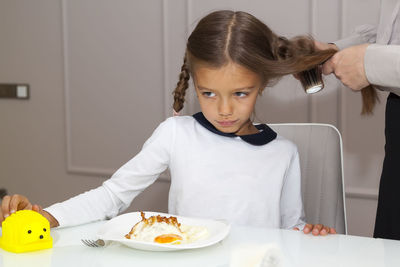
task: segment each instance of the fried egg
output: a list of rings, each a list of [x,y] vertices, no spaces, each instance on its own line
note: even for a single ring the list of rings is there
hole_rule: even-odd
[[[178,223],[177,218],[172,216],[167,218],[168,217],[156,216],[152,216],[147,219],[146,220],[145,215],[142,211],[141,214],[142,220],[134,225],[131,230],[125,237],[129,239],[133,239],[139,241],[160,243],[161,244],[179,244],[188,243],[203,239],[208,236],[208,231],[205,227],[199,226],[194,226],[182,225]]]
[[[206,239],[209,235],[209,233],[206,227],[200,226],[181,225],[181,227],[182,231],[186,234],[187,238],[187,243],[193,242]]]
[[[179,244],[182,239],[182,236],[174,234],[163,234],[154,238],[154,242],[159,243],[168,243]]]
[[[163,243],[172,243],[178,241],[185,240],[186,238],[183,233],[179,228],[174,225],[171,225],[164,222],[155,222],[151,225],[145,224],[147,222],[141,221],[136,227],[130,237],[138,241],[152,242]]]

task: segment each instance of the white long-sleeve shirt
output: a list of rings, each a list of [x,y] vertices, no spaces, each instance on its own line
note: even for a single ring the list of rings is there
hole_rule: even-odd
[[[400,96],[400,1],[396,0],[382,0],[381,3],[379,26],[365,25],[359,26],[351,36],[335,42],[339,49],[341,50],[350,46],[366,43],[372,43],[367,47],[364,59],[364,65],[367,80],[378,89],[391,92]]]
[[[299,158],[296,146],[282,137],[278,136],[267,126],[257,134],[241,137],[220,133],[205,120],[201,113],[195,118],[191,116],[172,117],[160,124],[138,154],[119,169],[112,177],[97,188],[63,202],[55,204],[46,209],[56,218],[61,226],[69,226],[112,217],[126,209],[135,197],[156,180],[160,174],[169,167],[171,175],[171,183],[169,195],[169,213],[184,216],[220,219],[225,219],[234,224],[281,228],[304,227],[303,219],[304,215],[302,203]]]

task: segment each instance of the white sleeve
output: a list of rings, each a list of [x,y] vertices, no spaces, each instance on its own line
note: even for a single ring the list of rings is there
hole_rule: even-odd
[[[57,203],[45,209],[58,220],[60,227],[70,226],[113,217],[127,208],[135,197],[154,182],[158,177],[169,165],[175,133],[175,121],[171,118],[164,122],[156,129],[152,135],[145,143],[141,151],[133,158],[117,170],[110,179],[106,180],[101,186],[60,203]]]
[[[400,45],[386,45],[371,44],[367,48],[364,58],[364,63],[366,76],[368,80],[371,84],[380,86],[385,87],[389,87],[400,88]]]
[[[357,27],[352,35],[343,39],[334,42],[339,49],[340,50],[351,46],[358,45],[366,43],[375,43],[376,41],[377,32],[377,28],[376,26],[368,25],[364,25]]]
[[[297,148],[293,154],[286,173],[282,191],[280,206],[281,212],[281,228],[286,229],[292,229],[297,226],[301,231],[305,225],[304,219],[305,219],[302,201],[301,184],[301,175],[299,159]]]

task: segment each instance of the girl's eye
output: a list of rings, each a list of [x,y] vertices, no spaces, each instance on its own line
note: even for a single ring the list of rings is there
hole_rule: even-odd
[[[239,97],[244,97],[248,95],[248,93],[242,92],[235,92],[235,95]]]
[[[211,92],[204,92],[201,94],[207,97],[214,97],[215,95],[215,93]]]

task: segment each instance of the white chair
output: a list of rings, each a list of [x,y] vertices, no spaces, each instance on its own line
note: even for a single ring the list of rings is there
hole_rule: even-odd
[[[326,124],[302,123],[290,123],[286,124],[269,124],[270,127],[280,135],[290,140],[297,145],[299,153],[302,179],[302,188],[303,202],[307,223],[321,223],[335,228],[339,234],[347,234],[347,227],[345,207],[344,188],[342,150],[342,142],[340,133],[334,126]]]

